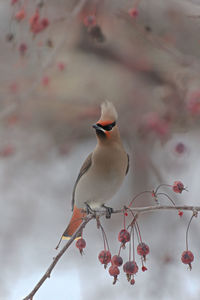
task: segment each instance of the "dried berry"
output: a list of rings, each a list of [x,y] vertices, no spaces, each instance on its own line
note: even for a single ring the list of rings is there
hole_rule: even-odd
[[[76,245],[76,247],[79,249],[81,256],[83,252],[83,250],[86,246],[86,241],[82,238],[81,238],[77,240]]]
[[[129,261],[127,262],[123,265],[123,269],[126,274],[132,275],[137,273],[138,271],[138,267],[136,262],[134,261]]]
[[[143,257],[145,261],[145,259],[147,254],[149,254],[149,246],[146,244],[142,242],[137,246],[137,253]]]
[[[111,255],[110,251],[103,250],[99,253],[98,257],[99,261],[103,264],[104,264],[105,269],[106,268],[108,263],[111,261]]]
[[[111,266],[110,266],[109,270],[109,274],[114,277],[113,285],[114,284],[115,284],[117,280],[117,276],[119,275],[120,271],[118,267],[113,265]]]
[[[176,193],[182,193],[183,190],[185,190],[185,188],[182,182],[180,181],[175,181],[172,188],[174,189],[172,190]]]
[[[111,260],[111,263],[116,266],[121,266],[123,264],[123,260],[121,256],[117,255],[114,255]]]
[[[134,285],[135,284],[135,280],[133,279],[131,279],[130,282],[131,285]]]
[[[191,263],[192,261],[193,263],[194,257],[194,256],[192,252],[188,250],[186,252],[185,250],[182,254],[181,259],[184,264],[188,264],[191,271],[192,268]]]
[[[119,232],[118,237],[119,242],[121,242],[123,247],[124,247],[126,243],[130,241],[130,236],[129,232],[125,229],[123,229]]]

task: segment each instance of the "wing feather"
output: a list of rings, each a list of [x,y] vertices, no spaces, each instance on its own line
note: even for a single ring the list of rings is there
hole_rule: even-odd
[[[75,197],[75,193],[76,187],[80,179],[83,175],[84,174],[87,172],[90,167],[92,163],[92,153],[90,153],[84,162],[80,170],[79,174],[77,178],[73,189],[72,198],[72,211],[74,207]]]

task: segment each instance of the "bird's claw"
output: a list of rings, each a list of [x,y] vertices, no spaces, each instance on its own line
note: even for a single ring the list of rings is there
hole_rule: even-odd
[[[105,206],[106,205],[101,206],[104,207],[106,210],[106,217],[107,219],[111,218],[111,214],[113,213],[113,208]]]

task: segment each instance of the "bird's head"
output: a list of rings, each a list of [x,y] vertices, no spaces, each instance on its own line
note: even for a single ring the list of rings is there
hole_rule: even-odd
[[[117,124],[116,125],[118,114],[117,116],[117,112],[114,106],[111,102],[107,101],[106,101],[101,104],[101,116],[97,123],[93,125],[93,127],[96,131],[96,133],[98,141],[105,143],[112,141],[113,141],[119,138],[119,132]]]

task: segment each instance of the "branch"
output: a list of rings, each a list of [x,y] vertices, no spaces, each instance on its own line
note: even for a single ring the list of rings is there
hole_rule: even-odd
[[[134,208],[130,208],[130,209],[133,213],[137,213],[137,214],[141,213],[152,212],[158,210],[185,210],[195,212],[199,212],[200,210],[200,206],[186,206],[188,205],[180,206],[173,206],[159,205],[155,205],[153,206],[142,207]],[[113,213],[119,213],[124,211],[124,209],[120,209],[118,210],[114,210]]]
[[[45,273],[39,281],[34,288],[23,300],[33,300],[33,297],[42,285],[46,280],[48,278],[50,278],[50,275],[52,271],[62,256],[73,242],[78,234],[82,231],[88,222],[95,218],[95,214],[91,214],[85,218],[79,227],[73,235],[66,244],[60,251],[54,259],[53,261]],[[162,205],[164,206],[159,205],[155,205],[153,206],[142,207],[136,208],[130,208],[130,210],[134,213],[140,214],[148,212],[151,212],[159,210],[186,210],[191,211],[196,214],[199,210],[200,212],[200,206],[170,206]],[[106,211],[96,211],[99,217],[106,215]],[[113,213],[122,213],[127,208],[125,207],[122,209],[114,210]]]
[[[45,273],[42,277],[38,282],[34,288],[23,300],[32,300],[33,298],[33,297],[42,285],[45,282],[47,278],[50,278],[50,275],[55,266],[58,262],[62,256],[69,247],[72,244],[79,232],[81,232],[88,222],[92,220],[93,217],[94,219],[94,215],[90,215],[86,218],[85,218],[79,227],[66,244],[59,252],[55,258],[54,257],[53,261]]]

